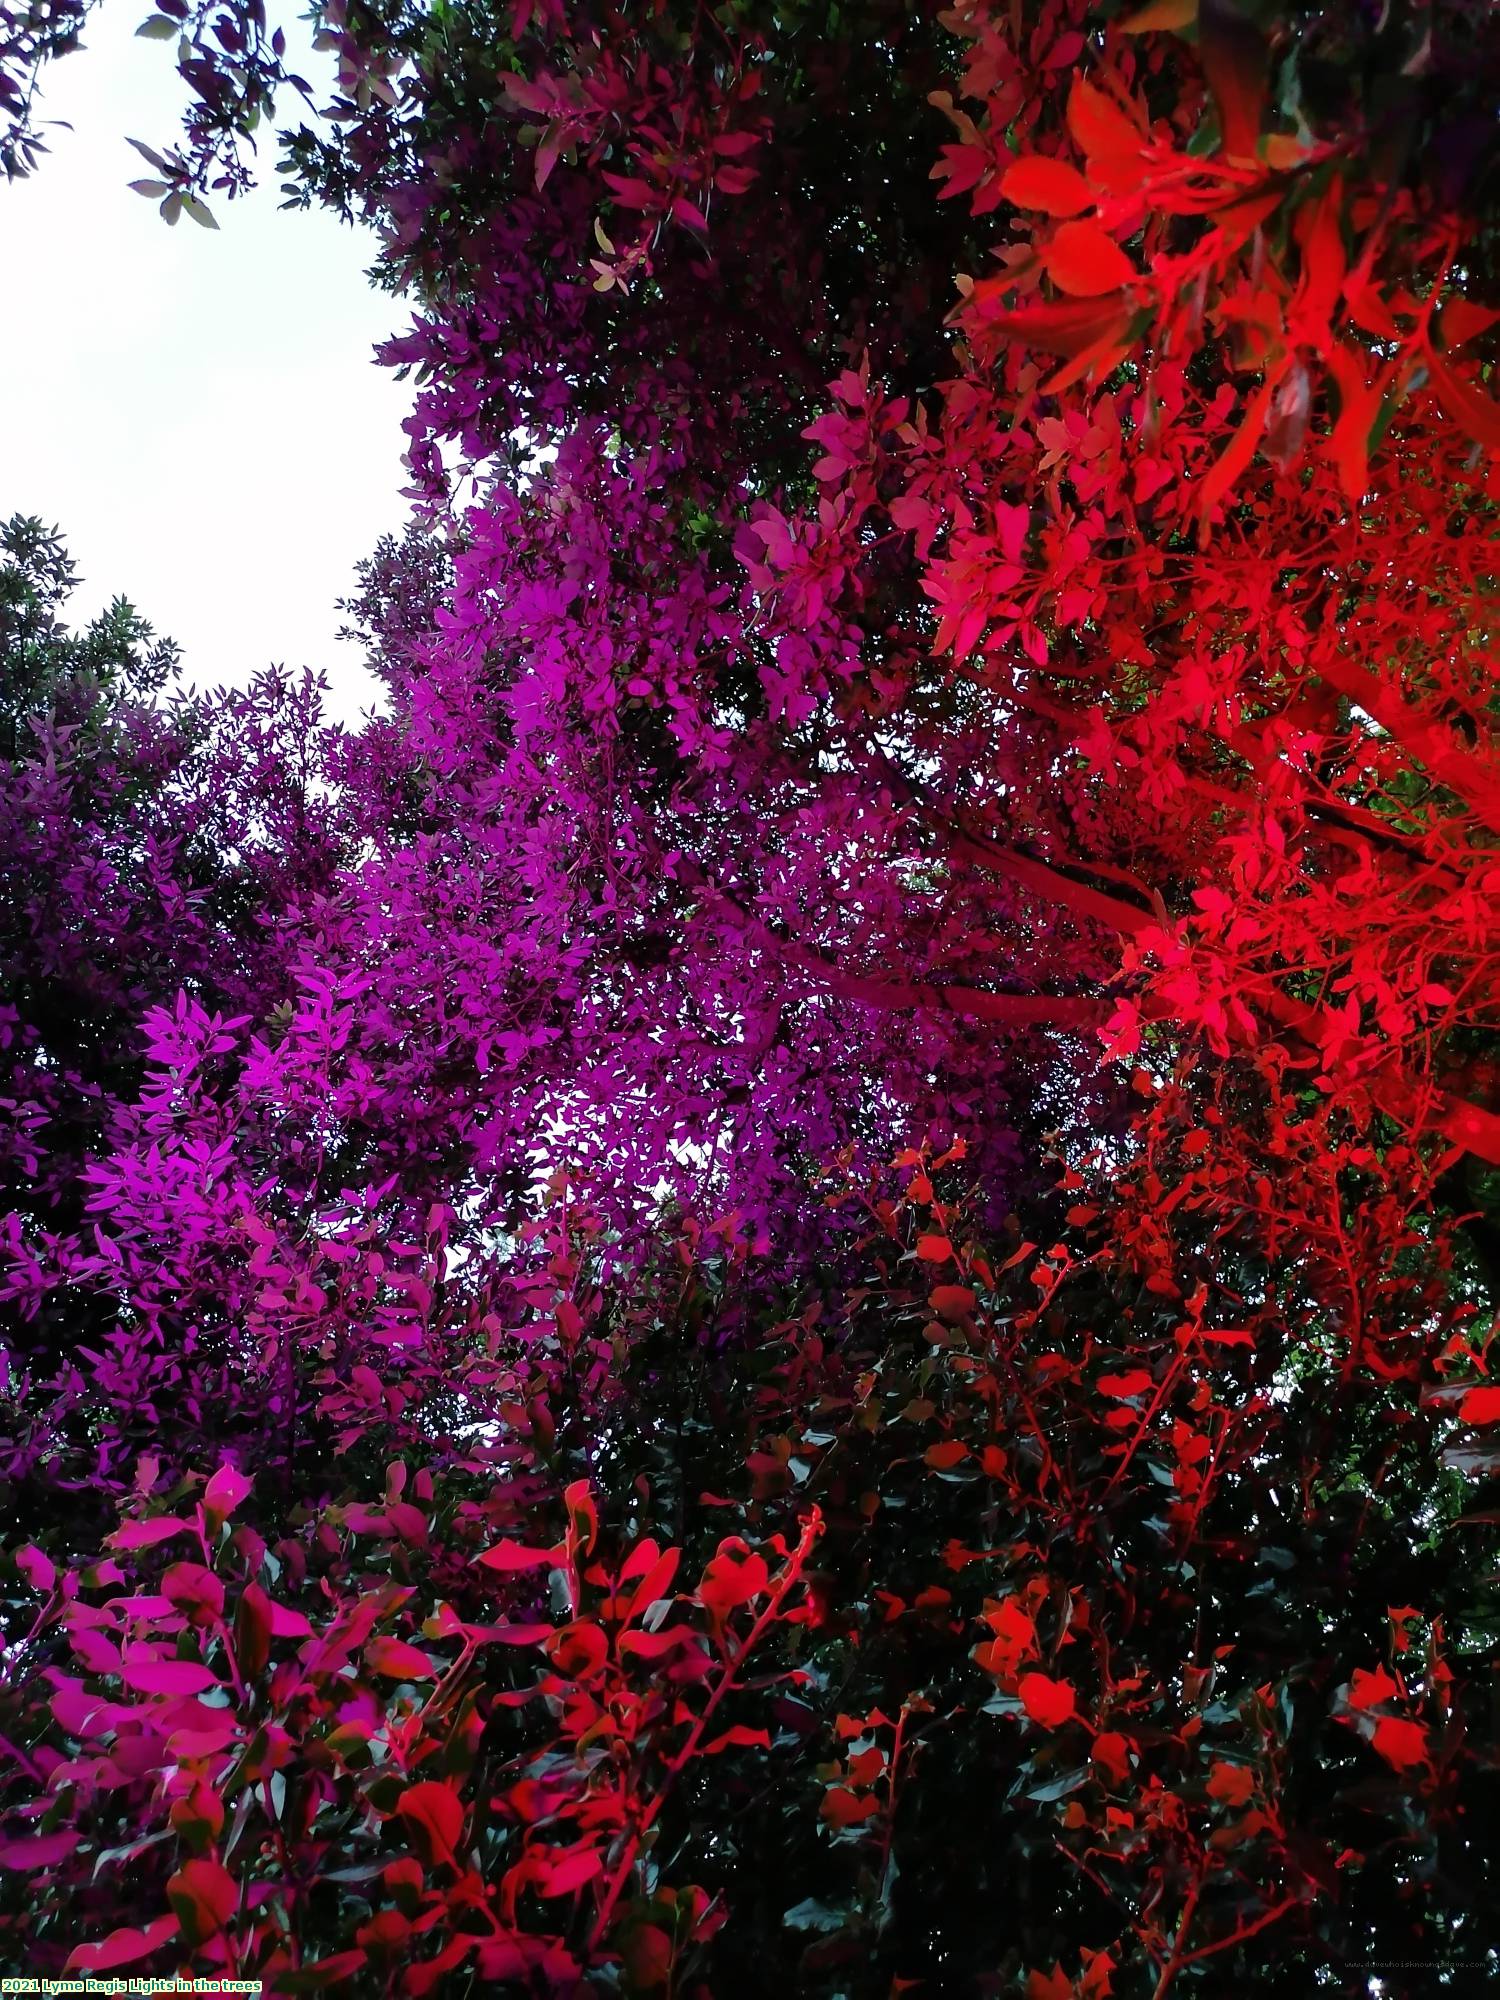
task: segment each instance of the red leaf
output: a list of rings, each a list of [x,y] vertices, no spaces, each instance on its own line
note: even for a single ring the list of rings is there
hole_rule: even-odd
[[[1211,1797],[1230,1806],[1241,1806],[1248,1802],[1255,1790],[1255,1775],[1249,1767],[1220,1760],[1212,1764],[1207,1789]]]
[[[78,1846],[80,1837],[77,1831],[65,1831],[36,1835],[0,1842],[0,1866],[20,1872],[36,1870],[53,1866],[67,1857]]]
[[[1373,1742],[1378,1753],[1397,1770],[1404,1770],[1426,1762],[1428,1757],[1427,1732],[1418,1724],[1398,1718],[1382,1718],[1376,1725]]]
[[[269,1659],[271,1628],[271,1600],[259,1584],[251,1582],[243,1590],[235,1617],[234,1643],[240,1669],[243,1675],[253,1681],[262,1673]]]
[[[1139,274],[1115,241],[1092,218],[1063,223],[1043,251],[1043,261],[1050,276],[1062,291],[1074,297],[1097,298],[1137,281]]]
[[[1192,25],[1196,20],[1199,0],[1149,0],[1147,4],[1119,23],[1120,32],[1131,34],[1152,31],[1178,31]]]
[[[841,1828],[860,1823],[872,1816],[877,1810],[877,1800],[867,1795],[862,1797],[843,1787],[836,1787],[826,1792],[820,1808],[822,1816],[833,1826]]]
[[[569,1514],[569,1535],[573,1543],[585,1553],[592,1552],[598,1531],[598,1517],[597,1510],[588,1482],[582,1480],[573,1482],[565,1489],[564,1498]]]
[[[1061,160],[1040,156],[1029,156],[1016,160],[1006,171],[999,185],[1003,196],[1016,207],[1063,217],[1074,217],[1095,205],[1095,195],[1076,168]]]
[[[730,1611],[764,1593],[769,1585],[769,1571],[762,1557],[732,1541],[724,1544],[705,1568],[697,1593],[700,1602],[717,1616],[722,1617]]]
[[[1367,1710],[1397,1697],[1401,1691],[1398,1684],[1383,1666],[1372,1671],[1358,1669],[1351,1675],[1349,1705],[1354,1709]]]
[[[1090,161],[1139,154],[1142,144],[1141,134],[1129,117],[1113,99],[1083,76],[1078,76],[1073,83],[1067,108],[1067,122],[1073,138]]]
[[[1469,1389],[1463,1398],[1459,1412],[1462,1422],[1478,1425],[1500,1421],[1500,1385],[1486,1385]]]
[[[514,1572],[552,1565],[556,1560],[556,1550],[522,1545],[507,1538],[474,1559],[478,1564],[503,1572]]]
[[[1266,381],[1252,396],[1244,418],[1229,445],[1199,483],[1197,497],[1200,522],[1205,530],[1211,510],[1228,492],[1251,462],[1264,428],[1275,386],[1274,382]]]
[[[238,1888],[226,1869],[216,1860],[200,1858],[190,1860],[167,1882],[166,1893],[184,1934],[190,1943],[202,1942],[224,1928],[234,1913],[239,1899]]]
[[[1485,332],[1500,322],[1500,312],[1479,306],[1476,302],[1462,297],[1453,297],[1444,304],[1438,318],[1439,339],[1444,349],[1450,351]]]
[[[1500,449],[1500,406],[1490,397],[1453,373],[1434,351],[1429,350],[1427,360],[1432,387],[1449,414],[1469,436],[1491,450]]]
[[[603,1669],[608,1657],[608,1642],[602,1630],[592,1621],[580,1620],[555,1632],[546,1644],[546,1653],[558,1673],[575,1682],[584,1682],[594,1677]]]
[[[1153,1384],[1153,1378],[1147,1370],[1138,1368],[1129,1371],[1102,1375],[1096,1385],[1102,1395],[1121,1400],[1128,1400],[1150,1390]]]
[[[1130,1741],[1119,1732],[1105,1731],[1094,1737],[1091,1753],[1093,1762],[1114,1784],[1123,1785],[1129,1780],[1131,1773],[1129,1759]]]
[[[952,1321],[960,1319],[973,1311],[976,1303],[976,1295],[970,1287],[951,1284],[936,1286],[929,1295],[929,1301],[933,1311],[940,1317]]]
[[[112,1969],[135,1962],[158,1950],[179,1931],[179,1919],[174,1915],[167,1915],[157,1919],[143,1929],[118,1928],[100,1943],[80,1945],[71,1953],[64,1966],[64,1972],[97,1972]]]
[[[952,1244],[946,1236],[935,1234],[926,1234],[919,1238],[916,1247],[916,1254],[921,1261],[941,1263],[946,1261],[953,1256]]]
[[[630,1982],[630,1990],[644,1993],[657,1991],[667,1987],[671,1975],[673,1960],[673,1941],[666,1931],[654,1924],[635,1924],[627,1932],[620,1949]]]
[[[464,1813],[462,1804],[452,1786],[436,1781],[424,1781],[410,1787],[398,1802],[397,1813],[409,1824],[419,1850],[428,1862],[453,1862],[455,1848],[463,1833]]]
[[[118,1550],[127,1550],[150,1546],[187,1530],[191,1524],[171,1517],[154,1517],[149,1519],[135,1519],[126,1522],[107,1538],[107,1545]]]
[[[367,1649],[366,1658],[372,1671],[399,1680],[432,1678],[438,1670],[432,1660],[415,1646],[407,1642],[388,1636],[374,1639]]]
[[[1070,1683],[1036,1672],[1030,1672],[1020,1677],[1017,1692],[1028,1717],[1051,1729],[1059,1727],[1075,1716],[1075,1691]]]
[[[670,1548],[656,1558],[633,1594],[626,1614],[629,1619],[640,1618],[652,1603],[669,1595],[680,1561],[680,1549]]]
[[[558,1897],[571,1893],[600,1874],[603,1866],[599,1852],[591,1846],[569,1850],[556,1860],[539,1858],[536,1871],[537,1892],[544,1897]]]
[[[936,1470],[947,1470],[954,1467],[969,1455],[969,1447],[961,1441],[951,1440],[930,1445],[924,1454],[926,1464]]]
[[[224,1606],[224,1588],[222,1582],[202,1564],[187,1560],[170,1565],[162,1577],[161,1592],[174,1606],[202,1622],[222,1613]]]
[[[1130,318],[1121,296],[1113,295],[1098,301],[1059,301],[1035,304],[1012,311],[978,312],[984,322],[1040,351],[1073,359],[1124,333]],[[990,293],[978,286],[972,302],[982,307]],[[997,281],[994,296],[1009,288],[1008,281]]]
[[[17,1569],[31,1587],[43,1594],[50,1593],[56,1581],[56,1567],[43,1552],[33,1544],[26,1544],[16,1551],[13,1558]]]
[[[121,1677],[126,1686],[144,1694],[195,1695],[217,1687],[219,1683],[211,1670],[195,1662],[170,1659],[126,1659],[121,1670]]]
[[[210,1527],[217,1528],[250,1492],[252,1482],[233,1465],[226,1463],[218,1468],[209,1480],[204,1492],[203,1503]]]
[[[717,1736],[703,1747],[699,1754],[706,1755],[717,1754],[730,1747],[752,1747],[770,1750],[770,1739],[767,1731],[742,1725],[734,1725]]]

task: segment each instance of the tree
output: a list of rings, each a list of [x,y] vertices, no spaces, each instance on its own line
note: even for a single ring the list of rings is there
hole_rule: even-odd
[[[0,528],[0,747],[5,779],[0,809],[0,1014],[5,1026],[3,1365],[5,1374],[4,1470],[46,1514],[53,1480],[84,1485],[102,1470],[100,1422],[118,1427],[114,1449],[133,1453],[168,1420],[194,1432],[204,1414],[180,1396],[182,1330],[161,1325],[172,1287],[162,1267],[159,1228],[174,1205],[190,1214],[192,1182],[213,1181],[208,1159],[194,1161],[179,1102],[159,1108],[166,1129],[142,1133],[137,1106],[148,1076],[148,1022],[196,1020],[250,1019],[285,988],[295,940],[295,898],[313,893],[338,851],[336,832],[312,816],[317,775],[317,687],[265,676],[245,694],[208,703],[167,699],[178,653],[121,598],[80,633],[67,630],[61,612],[78,579],[58,536],[20,515]],[[139,1146],[153,1165],[158,1186],[134,1185],[127,1234],[145,1231],[151,1274],[140,1315],[120,1312],[124,1251],[98,1236],[100,1186]]]
[[[1490,1386],[1495,747],[1488,649],[1495,21],[1485,8],[991,7],[522,5],[326,15],[341,67],[337,118],[286,140],[302,192],[381,225],[384,279],[418,314],[388,358],[418,374],[410,437],[422,519],[372,558],[351,614],[388,689],[388,714],[300,766],[292,735],[227,733],[205,792],[250,905],[212,933],[215,966],[260,939],[253,979],[175,968],[132,1001],[146,1053],[69,1167],[70,1229],[20,1228],[59,1337],[105,1316],[170,1388],[175,1436],[146,1448],[147,1405],[94,1348],[75,1409],[28,1394],[37,1491],[92,1490],[10,1553],[3,1914],[19,1956],[61,1973],[188,1964],[294,1991],[983,1992],[1124,1997],[1366,1981],[1373,1960],[1493,1956],[1472,1831],[1493,1807],[1495,1387]],[[66,803],[67,839],[97,846],[99,815]]]

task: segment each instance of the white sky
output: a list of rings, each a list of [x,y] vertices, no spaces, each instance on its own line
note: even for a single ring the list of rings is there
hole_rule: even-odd
[[[214,199],[217,233],[182,218],[173,229],[126,182],[152,172],[125,137],[161,146],[174,137],[184,95],[169,45],[135,38],[148,0],[108,0],[86,28],[84,48],[50,66],[40,116],[73,124],[46,134],[50,149],[31,178],[0,186],[0,515],[35,513],[60,527],[83,580],[68,615],[81,620],[120,592],[182,646],[184,679],[200,687],[239,683],[271,661],[327,671],[331,713],[352,720],[375,698],[352,645],[337,642],[335,600],[352,586],[354,563],[404,519],[401,423],[410,391],[371,362],[371,345],[404,323],[403,308],[364,280],[376,243],[326,215],[281,211],[274,135],[261,139],[262,185],[242,200]],[[327,57],[305,56],[293,39],[294,63],[316,89],[325,84]],[[300,123],[301,99],[291,98],[278,122]]]

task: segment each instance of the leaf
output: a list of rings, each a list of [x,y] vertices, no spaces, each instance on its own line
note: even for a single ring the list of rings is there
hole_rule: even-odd
[[[665,1991],[671,1978],[674,1950],[671,1934],[656,1924],[637,1923],[627,1930],[620,1948],[632,1992],[642,1994]]]
[[[451,1786],[435,1781],[423,1781],[412,1786],[403,1794],[396,1808],[398,1814],[410,1826],[418,1848],[428,1862],[452,1863],[463,1831],[464,1813],[461,1801]]]
[[[374,1639],[366,1650],[366,1659],[372,1671],[399,1680],[433,1679],[438,1670],[433,1661],[413,1644],[389,1636]]]
[[[1076,216],[1095,205],[1095,195],[1076,168],[1061,160],[1039,156],[1020,158],[1012,164],[1001,179],[1000,190],[1005,199],[1017,207],[1063,217]]]
[[[1255,1773],[1247,1766],[1219,1759],[1212,1765],[1207,1786],[1208,1794],[1221,1803],[1234,1807],[1246,1805],[1255,1792]]]
[[[1076,298],[1097,298],[1137,281],[1139,275],[1128,258],[1097,221],[1086,219],[1063,223],[1043,251],[1043,263],[1059,289]]]
[[[205,1513],[211,1530],[216,1530],[250,1492],[252,1482],[231,1463],[226,1462],[219,1467],[210,1478],[204,1491],[203,1502]],[[185,208],[192,198],[184,197]]]
[[[13,1558],[16,1568],[33,1590],[45,1595],[50,1593],[56,1582],[56,1567],[44,1552],[33,1544],[27,1543],[17,1550]]]
[[[1467,1424],[1481,1425],[1500,1421],[1500,1385],[1484,1385],[1469,1389],[1464,1396],[1459,1409],[1460,1419]]]
[[[1017,1690],[1022,1705],[1029,1717],[1049,1729],[1060,1727],[1075,1716],[1075,1690],[1069,1682],[1036,1672],[1029,1672],[1020,1678]]]
[[[1373,1739],[1374,1748],[1394,1769],[1403,1770],[1425,1763],[1428,1759],[1428,1735],[1420,1725],[1404,1719],[1386,1717],[1377,1722]]]
[[[1500,312],[1480,306],[1474,301],[1460,295],[1447,300],[1439,312],[1437,324],[1440,343],[1446,351],[1451,351],[1484,333],[1500,322]]]
[[[848,1921],[847,1914],[808,1897],[783,1913],[782,1924],[790,1930],[830,1934],[845,1928]]]
[[[167,1915],[157,1919],[143,1929],[118,1928],[101,1942],[77,1946],[64,1964],[64,1972],[100,1972],[133,1963],[155,1952],[180,1931],[177,1915]]]
[[[191,1944],[201,1943],[225,1928],[237,1908],[239,1895],[235,1882],[220,1862],[207,1858],[197,1858],[188,1861],[166,1884],[166,1894],[187,1941]]]
[[[162,174],[170,174],[170,169],[166,160],[151,147],[136,139],[130,138],[125,141]]]
[[[1122,1733],[1104,1730],[1093,1739],[1091,1751],[1092,1762],[1112,1783],[1122,1786],[1129,1781],[1131,1773],[1129,1758],[1130,1742]]]
[[[106,1538],[107,1545],[118,1550],[128,1550],[151,1546],[188,1530],[191,1524],[174,1518],[155,1517],[128,1521]]]
[[[1400,1686],[1384,1667],[1380,1666],[1373,1670],[1356,1669],[1350,1677],[1349,1705],[1355,1709],[1366,1710],[1397,1698],[1401,1692]]]
[[[218,1577],[201,1563],[190,1561],[179,1561],[169,1566],[161,1578],[161,1593],[176,1607],[199,1621],[206,1621],[221,1614],[224,1606],[224,1587]]]
[[[969,1446],[960,1440],[949,1440],[929,1445],[924,1454],[924,1462],[934,1470],[943,1471],[951,1470],[969,1456]]]
[[[214,231],[218,230],[219,225],[206,205],[198,197],[188,194],[183,195],[183,209],[199,226]]]
[[[1113,99],[1083,76],[1078,76],[1073,83],[1067,107],[1067,122],[1072,136],[1090,162],[1138,154],[1142,146],[1142,135],[1129,117]]]
[[[1054,1803],[1082,1788],[1089,1780],[1089,1771],[1087,1766],[1074,1769],[1027,1788],[1020,1794],[1026,1799],[1040,1803]]]
[[[929,1302],[933,1311],[941,1318],[952,1321],[961,1319],[974,1311],[976,1303],[976,1294],[970,1287],[953,1284],[935,1286],[929,1295]]]
[[[1435,351],[1429,350],[1427,358],[1431,386],[1448,413],[1470,437],[1492,451],[1500,449],[1500,406],[1489,396],[1455,375]]]
[[[1129,1400],[1149,1391],[1153,1385],[1153,1376],[1142,1367],[1127,1371],[1099,1376],[1096,1386],[1102,1395],[1121,1400]]]
[[[698,1754],[705,1755],[715,1755],[730,1747],[743,1747],[769,1750],[771,1746],[769,1734],[765,1729],[736,1724],[706,1743]]]
[[[1119,23],[1120,32],[1131,34],[1156,31],[1179,32],[1194,25],[1198,12],[1198,0],[1149,0],[1147,4]]]
[[[218,1687],[220,1683],[210,1669],[196,1662],[170,1659],[126,1659],[121,1669],[121,1678],[126,1686],[144,1694],[196,1695]]]
[[[924,1262],[941,1263],[948,1261],[953,1255],[952,1244],[946,1236],[934,1234],[926,1234],[919,1238],[915,1247],[916,1256]]]
[[[569,1518],[569,1539],[582,1553],[587,1554],[593,1550],[598,1535],[598,1517],[597,1508],[587,1479],[572,1482],[565,1490],[564,1499]]]
[[[138,37],[160,41],[174,38],[180,33],[180,24],[165,16],[153,15],[141,23],[135,32]]]
[[[825,1793],[820,1808],[821,1816],[836,1828],[840,1829],[859,1824],[873,1816],[878,1809],[876,1798],[867,1794],[862,1796],[844,1787],[834,1787]]]
[[[1060,301],[1035,304],[1013,310],[980,315],[987,323],[1037,349],[1067,358],[1077,357],[1112,336],[1124,332],[1131,316],[1121,293],[1099,301]]]
[[[0,1867],[20,1872],[33,1871],[50,1867],[65,1859],[78,1847],[81,1837],[77,1831],[63,1830],[57,1832],[27,1836],[0,1842]]]
[[[1259,29],[1240,12],[1234,0],[1199,0],[1199,54],[1219,118],[1221,150],[1228,159],[1252,161],[1256,158],[1267,92],[1268,46]]]
[[[555,1860],[537,1855],[536,1888],[542,1897],[559,1897],[572,1893],[602,1873],[604,1864],[598,1850],[590,1845],[570,1849]]]
[[[251,1582],[243,1590],[236,1612],[234,1628],[234,1645],[241,1673],[250,1681],[258,1679],[268,1663],[271,1637],[271,1600],[259,1584]]]
[[[1372,383],[1366,382],[1362,352],[1337,343],[1329,350],[1329,366],[1339,391],[1340,413],[1328,440],[1328,453],[1338,472],[1343,492],[1352,502],[1360,502],[1368,490],[1368,460],[1371,438],[1393,370],[1387,367]]]
[[[1201,531],[1206,531],[1209,516],[1214,506],[1227,494],[1250,463],[1263,432],[1275,385],[1269,380],[1262,384],[1250,400],[1244,417],[1229,445],[1198,484],[1197,500]]]
[[[480,1565],[505,1573],[513,1573],[553,1565],[557,1559],[557,1550],[522,1545],[507,1538],[479,1555],[473,1560]]]

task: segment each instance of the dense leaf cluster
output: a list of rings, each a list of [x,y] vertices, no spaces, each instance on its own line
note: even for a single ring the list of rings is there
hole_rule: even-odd
[[[321,10],[338,77],[323,119],[284,136],[289,188],[381,230],[380,279],[415,315],[385,357],[411,376],[412,530],[373,554],[349,614],[387,699],[356,733],[322,728],[310,680],[189,704],[171,695],[173,658],[126,605],[70,635],[65,554],[37,522],[11,522],[0,577],[0,1058],[5,1062],[0,1474],[11,1521],[0,1580],[0,1958],[46,1974],[220,1970],[280,1991],[1116,1995],[1411,1991],[1496,1960],[1482,1831],[1495,1807],[1495,1291],[1500,784],[1493,655],[1495,15],[1485,7],[860,3],[402,5]],[[283,81],[266,19],[230,6],[168,20],[198,106],[152,193],[197,218]],[[24,165],[35,34],[1,16],[0,103]]]

